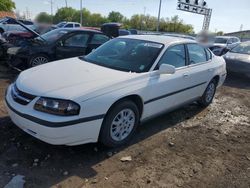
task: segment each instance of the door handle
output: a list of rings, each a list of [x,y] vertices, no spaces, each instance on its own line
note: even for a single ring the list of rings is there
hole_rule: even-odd
[[[189,76],[189,74],[185,73],[183,75],[184,78],[188,78]]]
[[[215,69],[211,68],[207,70],[209,71],[210,72],[211,72]]]

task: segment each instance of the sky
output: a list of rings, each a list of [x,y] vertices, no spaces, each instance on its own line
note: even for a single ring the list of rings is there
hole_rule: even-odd
[[[250,0],[206,0],[208,7],[213,9],[212,16],[210,24],[210,30],[214,32],[218,31],[229,32],[239,31],[242,25],[244,30],[250,30],[250,21],[248,20],[250,17]],[[144,14],[144,7],[147,14],[151,14],[149,15],[158,17],[159,4],[160,0],[82,0],[83,4],[83,8],[89,9],[92,13],[99,13],[103,15],[107,16],[109,12],[114,11],[119,11],[125,16],[129,18],[134,14]],[[161,17],[171,17],[177,14],[185,23],[193,25],[195,32],[199,32],[202,28],[203,21],[204,17],[203,16],[176,10],[177,4],[177,0],[162,0]],[[13,0],[16,4],[16,9],[22,13],[28,10],[33,19],[39,12],[51,12],[50,0]],[[65,1],[67,1],[68,6],[79,9],[80,5],[80,0],[53,0],[53,8],[54,14],[57,9],[65,6]]]

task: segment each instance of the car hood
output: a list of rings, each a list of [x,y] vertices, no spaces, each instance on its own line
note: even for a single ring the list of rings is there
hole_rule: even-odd
[[[128,84],[128,81],[136,79],[144,74],[124,72],[107,68],[90,63],[84,61],[78,58],[64,59],[66,60],[57,61],[36,67],[25,71],[21,73],[16,82],[18,88],[22,91],[38,96],[42,96],[58,98],[69,99],[75,99],[81,97],[81,100],[84,100],[91,97],[117,89],[120,87],[125,87],[123,83]],[[82,99],[84,95],[84,99]]]
[[[234,60],[248,62],[250,63],[250,55],[246,54],[235,53],[229,52],[225,55],[224,54],[224,58],[230,60]]]

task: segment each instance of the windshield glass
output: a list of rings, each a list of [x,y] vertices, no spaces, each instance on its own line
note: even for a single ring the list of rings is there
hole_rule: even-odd
[[[67,33],[69,32],[67,30],[57,29],[55,30],[53,30],[42,35],[41,36],[41,37],[38,37],[39,41],[40,39],[41,38],[45,40],[47,41],[45,42],[52,43],[56,41],[60,38]]]
[[[0,18],[0,23],[7,21],[7,19],[6,18],[2,18],[1,20]]]
[[[213,43],[226,44],[228,39],[224,38],[215,38],[215,42]]]
[[[154,62],[158,56],[164,45],[159,43],[152,42],[140,40],[131,39],[123,38],[118,38],[110,41],[106,43],[92,52],[88,55],[83,58],[84,60],[98,65],[107,67],[118,70],[130,72],[148,72]]]
[[[237,53],[245,54],[249,54],[250,56],[250,43],[243,43],[241,44],[240,44],[231,50],[230,52]]]
[[[62,22],[58,24],[57,23],[57,27],[61,28],[62,27],[66,24],[66,22]]]

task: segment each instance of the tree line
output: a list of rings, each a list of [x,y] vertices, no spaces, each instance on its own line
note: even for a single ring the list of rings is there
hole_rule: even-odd
[[[104,16],[98,13],[92,13],[88,10],[84,8],[82,11],[83,17],[83,26],[90,27],[100,27],[103,23],[112,22],[118,22],[123,24],[123,28],[128,29],[135,29],[149,31],[155,31],[157,26],[157,17],[149,15],[137,14],[133,15],[130,19],[126,17],[119,12],[113,11],[108,14],[108,16]],[[56,14],[52,16],[45,12],[39,13],[36,17],[36,21],[42,23],[51,23],[56,24],[62,21],[80,22],[80,11],[70,7],[64,7],[57,10]],[[159,30],[162,32],[171,32],[186,33],[190,34],[194,33],[193,26],[189,24],[185,24],[178,16],[176,16],[169,18],[160,18],[160,26]]]

